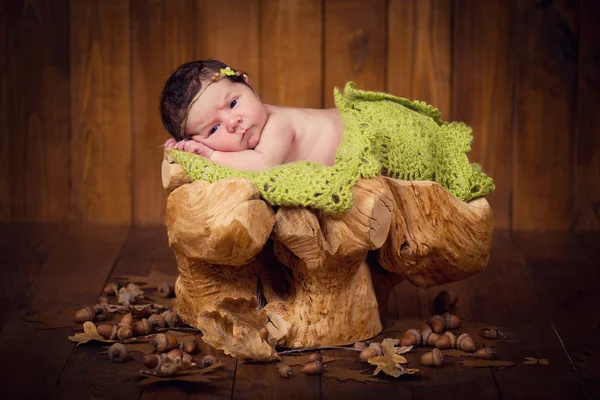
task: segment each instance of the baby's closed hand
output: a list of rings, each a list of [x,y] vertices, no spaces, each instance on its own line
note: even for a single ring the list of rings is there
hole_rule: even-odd
[[[188,152],[204,156],[208,159],[214,150],[203,144],[192,140],[182,140],[177,142],[173,139],[169,139],[165,144],[165,148],[168,150],[174,149]]]

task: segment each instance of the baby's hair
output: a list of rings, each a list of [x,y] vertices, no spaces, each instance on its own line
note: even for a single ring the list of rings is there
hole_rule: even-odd
[[[188,106],[198,91],[209,82],[213,75],[228,66],[220,61],[211,59],[194,61],[183,64],[176,69],[167,80],[161,94],[159,107],[163,124],[166,130],[178,141],[187,138],[180,135],[180,126],[184,119]],[[227,78],[233,81],[246,84],[243,76],[228,76]]]

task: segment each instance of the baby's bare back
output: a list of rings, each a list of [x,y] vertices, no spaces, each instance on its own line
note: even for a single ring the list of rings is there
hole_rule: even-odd
[[[261,140],[277,140],[278,135],[285,131],[292,130],[294,137],[284,163],[289,163],[297,161],[310,161],[322,163],[328,165],[333,165],[335,154],[343,135],[343,128],[341,116],[337,109],[310,109],[272,106],[267,106],[270,112],[271,121],[265,127]]]

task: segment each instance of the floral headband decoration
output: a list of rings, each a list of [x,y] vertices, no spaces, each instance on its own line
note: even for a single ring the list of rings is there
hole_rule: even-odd
[[[227,68],[222,68],[211,76],[210,81],[205,84],[203,88],[201,88],[191,101],[186,110],[184,118],[180,126],[180,137],[183,138],[185,137],[185,127],[187,120],[188,116],[192,106],[195,102],[206,89],[211,84],[217,82],[226,77],[241,76],[247,79],[247,75],[245,73],[231,69],[230,67],[225,67]]]

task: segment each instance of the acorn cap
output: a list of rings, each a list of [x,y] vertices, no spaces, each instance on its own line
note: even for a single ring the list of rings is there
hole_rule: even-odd
[[[115,343],[109,347],[108,352],[109,359],[114,362],[119,362],[117,363],[123,362],[126,360],[127,356],[127,349],[125,345],[121,343]]]
[[[474,356],[478,358],[492,360],[495,356],[495,352],[493,348],[486,346],[484,347],[479,349],[474,352]]]
[[[149,321],[148,319],[144,318],[141,320],[133,323],[132,328],[133,332],[135,336],[139,336],[148,335],[152,333],[152,325]]]
[[[425,366],[433,366],[438,367],[442,366],[443,362],[443,354],[439,349],[435,348],[434,348],[429,352],[424,354],[420,359],[420,363]]]
[[[442,332],[445,326],[445,322],[444,318],[440,315],[433,315],[429,320],[429,324],[434,332],[438,333]]]
[[[445,323],[445,327],[448,329],[457,329],[461,327],[462,321],[460,317],[456,315],[453,315],[447,312],[442,315],[444,319]]]
[[[159,352],[165,352],[175,348],[179,344],[176,338],[170,335],[167,335],[163,333],[158,333],[155,337],[151,342],[152,346],[153,344]]]
[[[468,333],[464,333],[460,335],[459,335],[456,342],[456,347],[461,350],[468,352],[473,352],[476,348],[476,347],[475,343],[471,337]]]
[[[450,348],[455,348],[456,346],[456,342],[457,338],[455,334],[453,332],[447,331],[444,334],[444,336],[446,336],[450,338]]]
[[[158,330],[166,327],[166,323],[163,316],[162,316],[158,314],[153,314],[148,317],[148,321],[151,323],[153,332]]]
[[[422,336],[421,331],[420,331],[416,329],[408,329],[402,336],[400,339],[400,345],[402,346],[419,345],[421,344]]]
[[[208,354],[210,355],[206,355],[202,358],[201,363],[202,368],[206,368],[218,362],[214,355]]]

